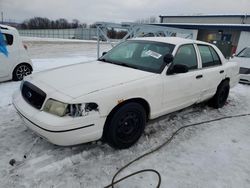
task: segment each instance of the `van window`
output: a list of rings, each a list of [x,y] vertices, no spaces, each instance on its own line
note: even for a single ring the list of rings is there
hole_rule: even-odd
[[[4,40],[7,46],[8,45],[12,45],[13,43],[13,35],[4,33],[2,33],[3,35]]]

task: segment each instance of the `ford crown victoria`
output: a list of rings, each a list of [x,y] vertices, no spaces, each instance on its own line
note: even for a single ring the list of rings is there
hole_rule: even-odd
[[[227,62],[217,47],[208,43],[174,37],[151,37],[131,39],[119,44],[96,61],[66,66],[38,73],[25,77],[20,88],[13,96],[13,103],[26,125],[40,136],[57,145],[73,145],[97,140],[102,138],[115,148],[127,148],[134,144],[141,136],[147,121],[171,112],[176,111],[197,103],[208,100],[212,107],[221,108],[226,102],[230,89],[239,82],[239,66],[233,62]]]

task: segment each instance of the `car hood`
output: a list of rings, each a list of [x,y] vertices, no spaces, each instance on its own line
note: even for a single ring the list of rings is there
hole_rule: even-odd
[[[98,61],[82,63],[62,67],[38,73],[34,74],[31,78],[34,82],[39,83],[40,81],[41,85],[46,85],[52,89],[56,90],[70,97],[75,98],[95,92],[119,85],[138,80],[147,77],[155,75],[156,74],[152,73],[135,69],[112,64]]]
[[[232,58],[232,61],[239,63],[239,66],[242,67],[246,68],[250,68],[250,58],[242,57],[238,57],[236,56]]]

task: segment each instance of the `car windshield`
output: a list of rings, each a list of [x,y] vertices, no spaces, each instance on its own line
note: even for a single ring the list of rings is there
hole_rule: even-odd
[[[135,40],[128,40],[118,45],[111,50],[106,54],[99,59],[101,61],[116,64],[141,70],[157,73],[161,73],[165,66],[164,60],[163,60],[165,55],[170,53],[171,54],[175,46],[172,44],[164,43],[160,42]]]
[[[245,48],[236,56],[239,57],[245,57],[250,58],[250,48]]]

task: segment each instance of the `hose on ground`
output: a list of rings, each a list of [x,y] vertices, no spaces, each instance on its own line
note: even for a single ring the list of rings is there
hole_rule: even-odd
[[[218,121],[226,119],[241,117],[250,115],[250,113],[245,113],[247,114],[242,114],[227,116],[222,117],[214,119],[204,121],[196,123],[186,125],[181,127],[174,132],[173,133],[169,138],[161,144],[156,147],[148,152],[145,153],[139,156],[133,160],[129,162],[118,170],[114,175],[110,184],[104,187],[104,188],[108,188],[110,187],[114,188],[114,185],[118,184],[118,183],[135,175],[146,172],[149,172],[157,174],[158,178],[158,182],[156,188],[159,188],[161,184],[161,177],[160,173],[156,170],[152,169],[146,169],[137,171],[127,175],[117,180],[115,180],[116,178],[121,172],[132,164],[149,155],[154,153],[170,143],[180,131],[190,127],[193,127],[199,125],[206,124],[212,122]]]

